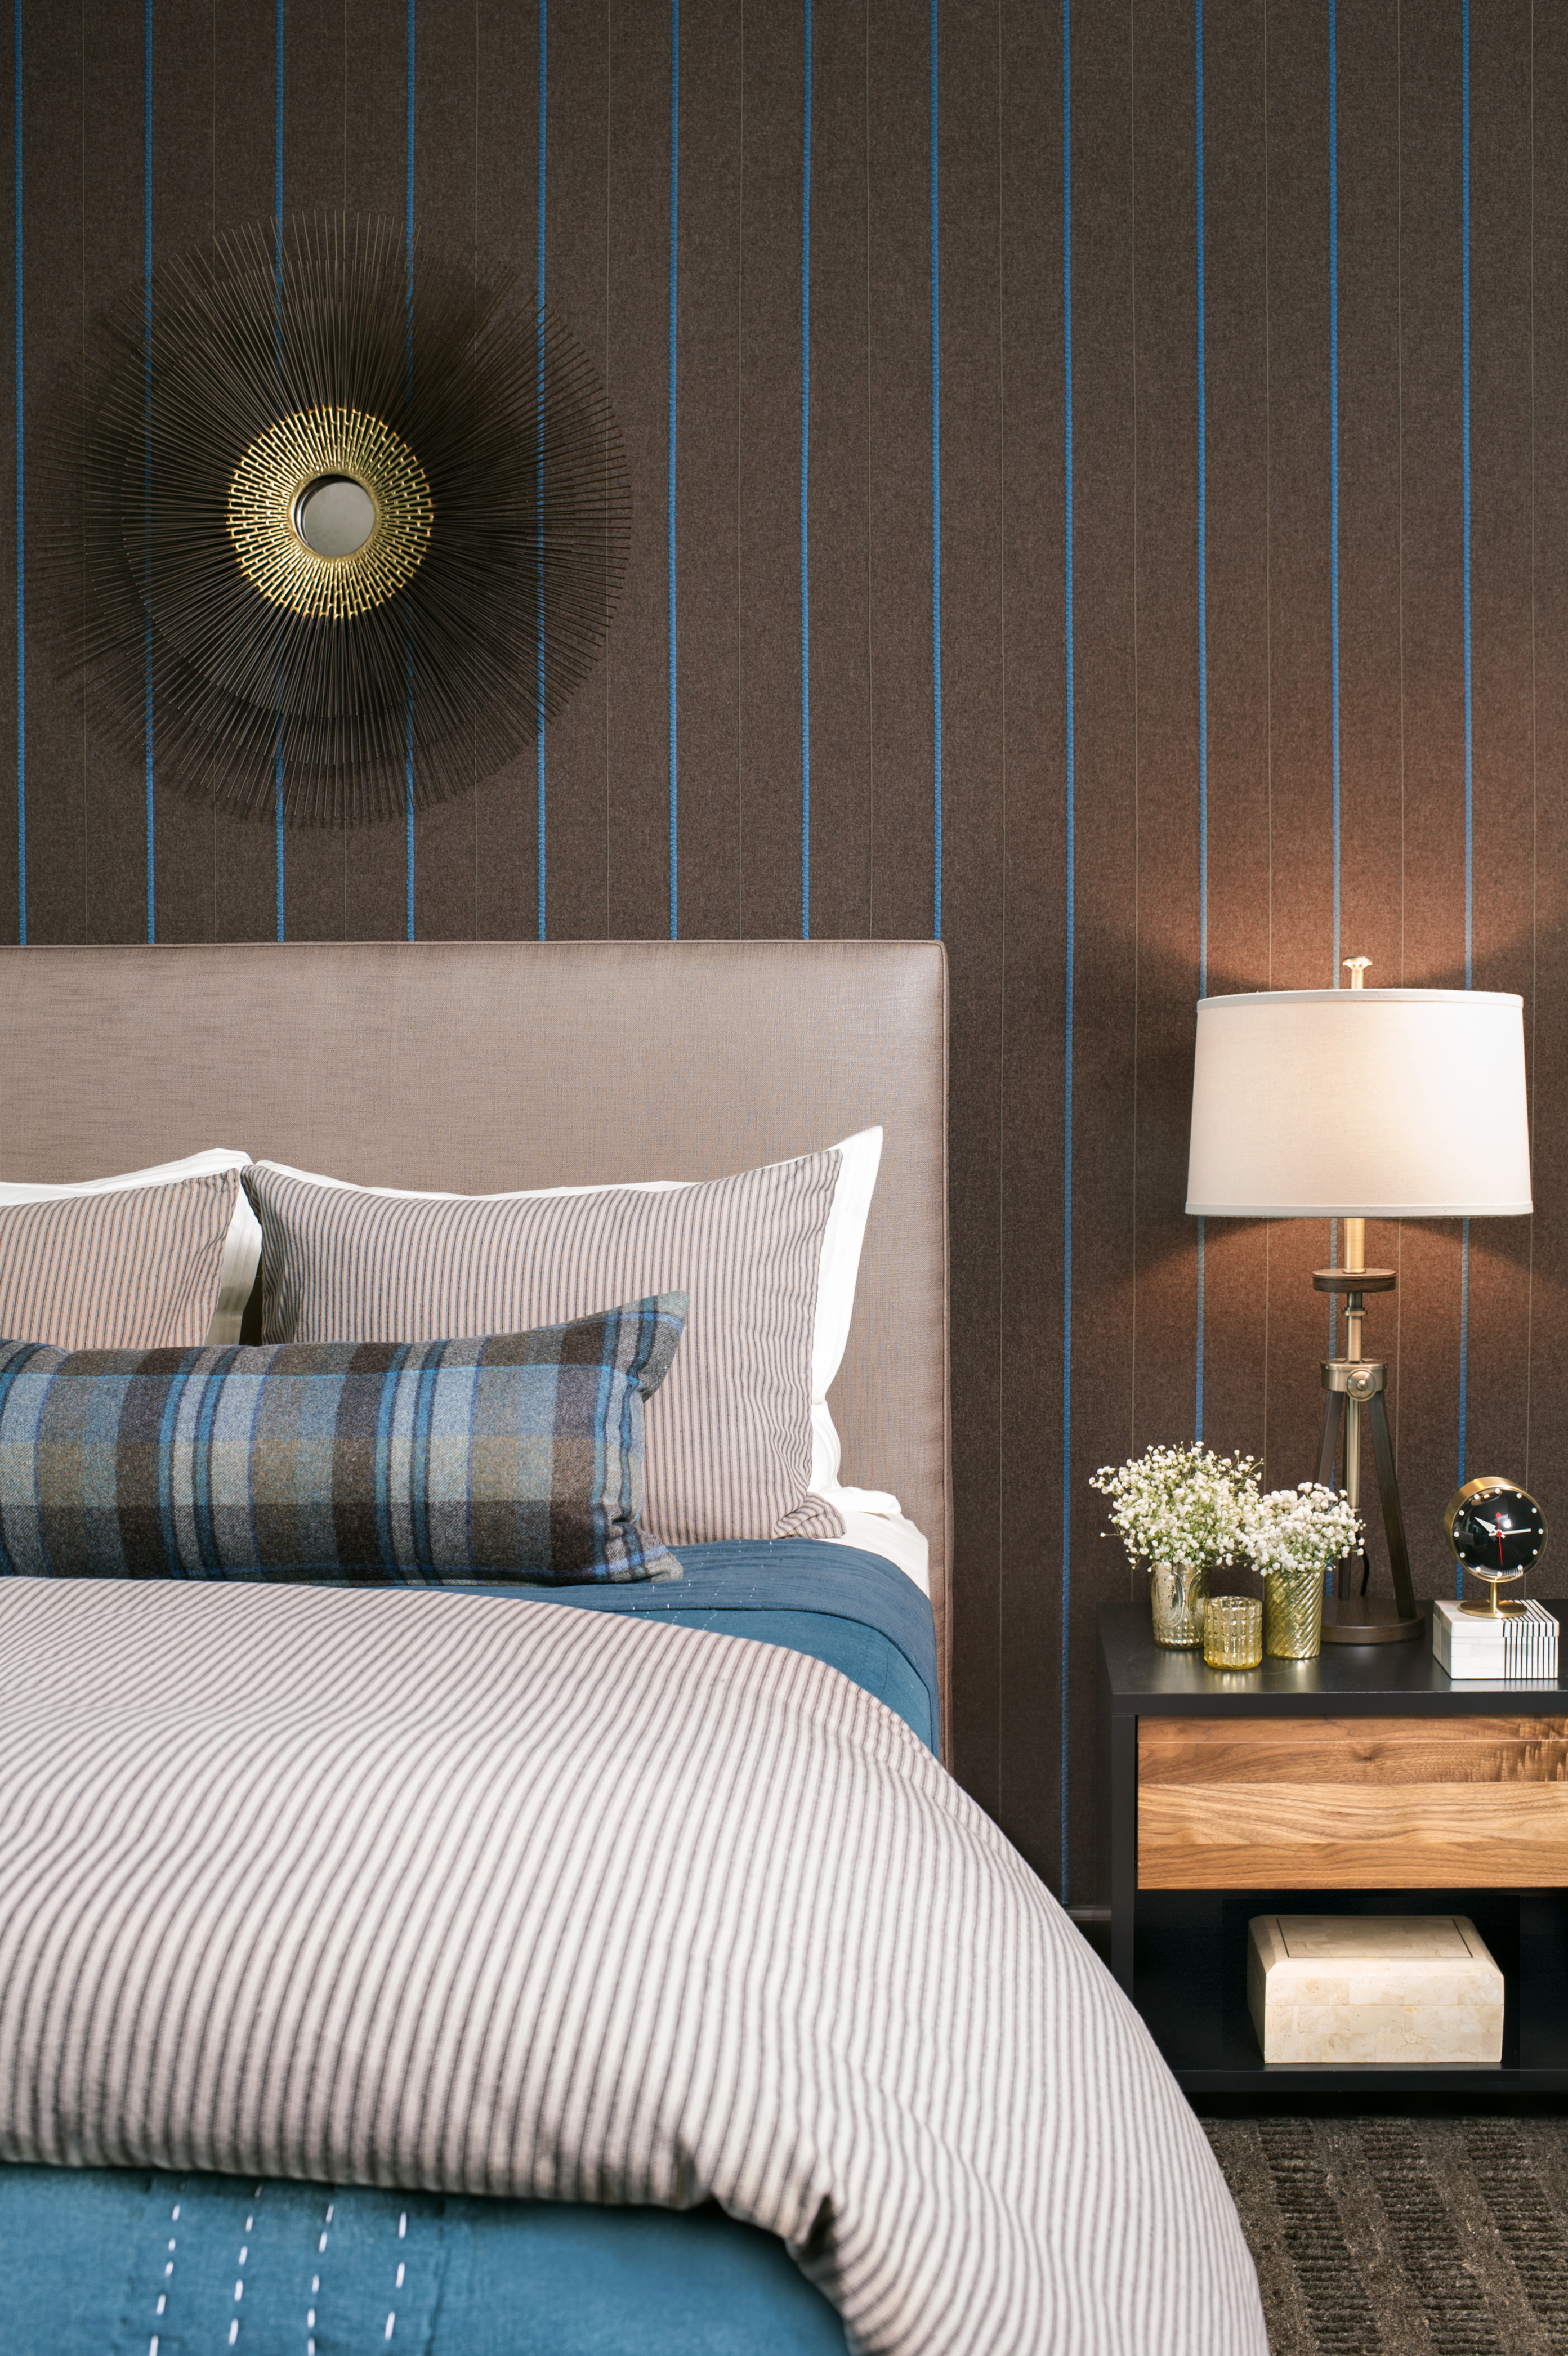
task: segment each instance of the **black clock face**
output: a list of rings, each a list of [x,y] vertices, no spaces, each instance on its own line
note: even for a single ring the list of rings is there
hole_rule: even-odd
[[[1529,1572],[1540,1558],[1546,1546],[1546,1520],[1537,1502],[1520,1488],[1498,1485],[1478,1495],[1462,1494],[1455,1503],[1451,1527],[1451,1542],[1457,1558],[1473,1570]]]

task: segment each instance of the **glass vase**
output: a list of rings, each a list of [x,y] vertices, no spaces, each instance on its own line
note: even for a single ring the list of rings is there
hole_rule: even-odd
[[[1153,1632],[1155,1644],[1171,1649],[1197,1649],[1203,1643],[1204,1607],[1208,1594],[1208,1569],[1188,1565],[1155,1562],[1150,1572]]]
[[[1318,1657],[1321,1650],[1325,1581],[1322,1572],[1266,1572],[1263,1577],[1264,1644],[1267,1654],[1277,1658],[1307,1659]]]
[[[1204,1657],[1207,1665],[1220,1669],[1250,1670],[1260,1666],[1263,1656],[1262,1604],[1254,1597],[1224,1596],[1208,1598],[1204,1615]]]

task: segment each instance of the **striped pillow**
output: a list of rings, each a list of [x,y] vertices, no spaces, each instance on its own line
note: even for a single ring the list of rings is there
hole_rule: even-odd
[[[243,1156],[223,1154],[228,1164],[164,1182],[156,1172],[72,1187],[0,1186],[0,1331],[67,1349],[181,1347],[237,1339],[260,1254],[261,1234],[239,1180]],[[216,1163],[218,1153],[192,1158]]]
[[[268,1341],[410,1340],[517,1329],[585,1315],[611,1301],[680,1289],[691,1302],[681,1355],[647,1417],[647,1526],[667,1544],[843,1534],[843,1520],[832,1502],[812,1494],[812,1371],[819,1274],[842,1159],[832,1149],[715,1181],[477,1196],[411,1194],[355,1187],[262,1161],[244,1174],[263,1230],[264,1335]]]
[[[0,1575],[316,1579],[421,1584],[525,1577],[559,1581],[679,1577],[679,1565],[640,1533],[643,1402],[669,1372],[687,1304],[678,1292],[533,1333],[409,1344],[306,1344],[158,1352],[66,1352],[28,1343],[0,1342]]]

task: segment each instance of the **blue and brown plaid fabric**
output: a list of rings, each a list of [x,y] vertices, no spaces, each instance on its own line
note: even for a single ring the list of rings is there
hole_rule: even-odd
[[[5,1575],[298,1579],[435,1583],[520,1577],[562,1581],[679,1575],[675,1561],[639,1528],[643,1477],[643,1402],[669,1372],[688,1306],[686,1294],[674,1291],[530,1333],[413,1344],[312,1344],[180,1350],[77,1352],[0,1340],[0,1572]]]

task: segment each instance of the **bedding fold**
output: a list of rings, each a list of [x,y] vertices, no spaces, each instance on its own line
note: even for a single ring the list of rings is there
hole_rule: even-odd
[[[0,1585],[0,2156],[11,2160],[192,2169],[470,2193],[689,2207],[707,2199],[780,2236],[868,2356],[1029,2356],[1045,2350],[1264,2356],[1257,2285],[1229,2195],[1199,2129],[1133,2012],[1016,1852],[897,1717],[829,1666],[776,1646],[508,1595],[16,1579]]]

